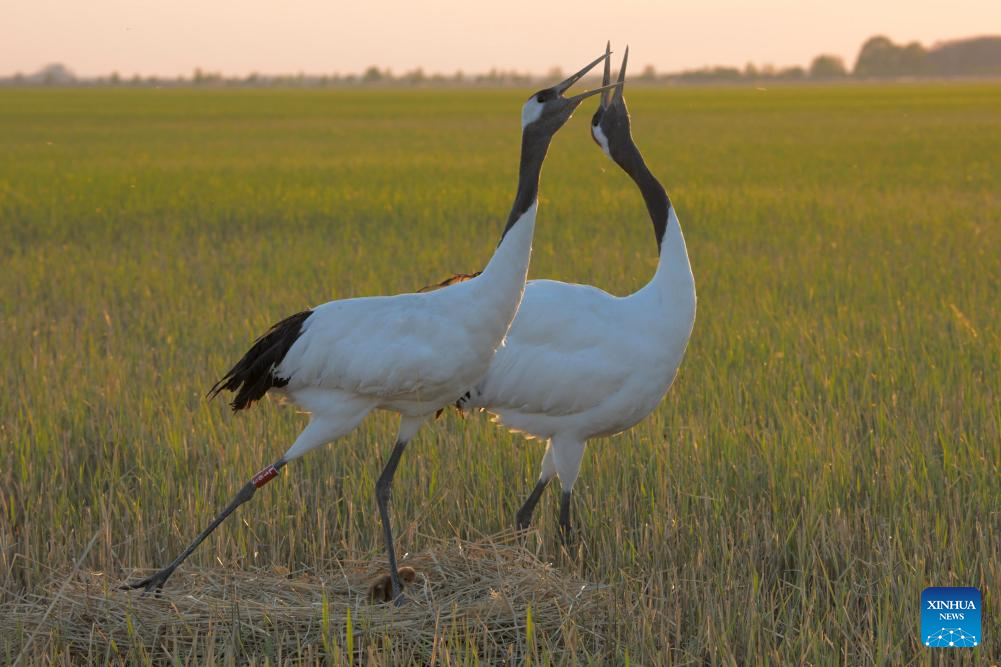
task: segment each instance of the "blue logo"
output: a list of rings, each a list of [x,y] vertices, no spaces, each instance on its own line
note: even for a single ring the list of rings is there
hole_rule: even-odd
[[[976,587],[928,587],[923,592],[921,598],[921,634],[924,645],[930,647],[977,647],[981,642],[982,617],[981,612],[981,593]]]

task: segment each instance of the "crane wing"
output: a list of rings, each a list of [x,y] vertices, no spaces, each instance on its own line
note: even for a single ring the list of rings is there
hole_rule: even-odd
[[[287,354],[279,370],[281,376],[289,378],[288,390],[306,387],[338,389],[365,395],[384,397],[434,398],[444,388],[451,388],[455,381],[469,367],[483,364],[480,353],[471,346],[473,336],[449,310],[439,308],[433,293],[363,298],[334,301],[315,308],[312,315],[305,323],[301,334]]]
[[[615,315],[617,298],[596,288],[553,281],[538,280],[528,283],[520,309],[503,346],[497,351],[487,377],[480,384],[471,404],[487,408],[557,416],[585,412],[620,390],[629,378],[629,367],[620,357],[619,344],[628,345],[628,332],[624,332]]]

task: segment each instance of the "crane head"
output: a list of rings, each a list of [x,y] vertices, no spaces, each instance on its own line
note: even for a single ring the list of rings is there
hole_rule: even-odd
[[[563,94],[576,82],[597,65],[608,58],[610,54],[606,48],[606,53],[563,81],[551,87],[537,91],[524,103],[522,111],[522,124],[523,132],[539,133],[545,136],[550,137],[563,126],[584,99],[620,85],[618,83],[588,91],[574,96],[567,97]]]
[[[630,121],[623,94],[625,75],[629,51],[627,46],[618,75],[615,89],[602,94],[599,106],[592,119],[591,134],[593,139],[608,157],[615,159],[614,155],[633,144],[630,127]],[[609,89],[610,73],[609,61],[606,57],[602,88]],[[606,45],[606,54],[610,55],[609,47]]]

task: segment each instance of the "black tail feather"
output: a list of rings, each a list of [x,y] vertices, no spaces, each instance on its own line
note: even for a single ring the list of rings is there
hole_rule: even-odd
[[[276,370],[291,347],[300,335],[303,323],[312,314],[312,310],[305,310],[289,317],[272,326],[267,333],[257,339],[250,349],[208,393],[208,398],[212,399],[223,390],[237,392],[231,406],[235,412],[244,409],[254,402],[261,399],[271,388],[287,386],[289,379],[276,376]]]

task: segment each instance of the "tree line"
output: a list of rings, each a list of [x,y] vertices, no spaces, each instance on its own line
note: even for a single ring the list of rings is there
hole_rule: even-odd
[[[874,36],[863,44],[850,71],[839,56],[827,54],[816,55],[808,67],[795,66],[779,68],[769,65],[757,66],[750,62],[743,68],[717,66],[674,73],[660,73],[650,64],[631,77],[632,81],[671,83],[728,83],[766,81],[832,81],[836,80],[974,76],[1001,76],[1001,36],[990,36],[943,42],[926,49],[920,43],[896,44],[886,36]],[[196,69],[190,77],[124,77],[116,72],[104,77],[80,80],[63,64],[52,64],[31,75],[19,74],[0,80],[0,85],[109,85],[164,86],[178,85],[315,87],[332,86],[527,86],[541,80],[526,73],[495,69],[485,73],[471,75],[458,71],[450,74],[428,73],[419,68],[399,74],[372,65],[360,74],[296,75],[266,75],[254,73],[244,77],[227,77],[222,74]],[[564,73],[554,68],[542,80],[562,79]]]
[[[815,56],[808,68],[796,66],[779,69],[770,66],[758,67],[750,63],[743,70],[731,67],[713,67],[660,76],[654,75],[647,77],[658,80],[674,80],[682,82],[726,82],[776,80],[780,81],[813,80],[911,78],[925,77],[992,76],[1001,75],[1001,37],[980,37],[941,43],[927,49],[917,42],[896,44],[886,36],[873,36],[861,46],[853,67],[850,71],[840,56],[825,54]]]

